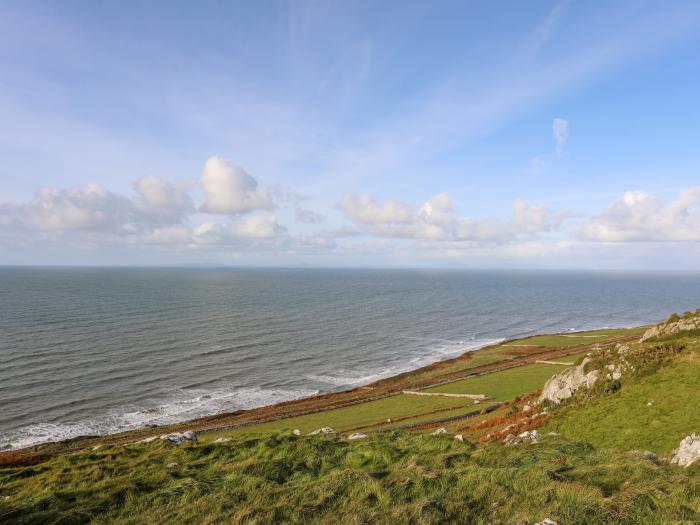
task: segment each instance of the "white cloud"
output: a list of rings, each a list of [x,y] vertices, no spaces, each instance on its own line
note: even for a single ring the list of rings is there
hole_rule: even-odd
[[[700,241],[700,211],[696,208],[700,203],[700,187],[691,187],[681,191],[671,203],[666,205],[656,196],[640,191],[628,191],[620,198],[612,203],[605,211],[589,220],[579,232],[580,237],[589,240],[609,242],[648,241]]]
[[[556,155],[560,156],[563,151],[563,149],[568,140],[569,136],[569,122],[561,118],[554,118],[552,126],[552,130],[553,134],[556,144]]]
[[[218,214],[238,214],[261,209],[273,209],[273,203],[269,189],[264,186],[258,186],[258,182],[246,172],[220,157],[216,156],[207,159],[200,181],[201,185],[205,193],[205,202],[200,208],[203,212]]]
[[[173,183],[156,176],[147,176],[139,179],[134,183],[134,188],[138,195],[135,204],[138,210],[148,217],[163,221],[178,220],[194,211],[194,205],[185,185]]]
[[[414,214],[414,212],[411,207],[402,203],[392,200],[386,200],[381,204],[376,202],[373,196],[367,194],[361,195],[349,194],[345,194],[338,205],[341,211],[348,217],[362,224],[379,226],[388,224],[409,222]]]
[[[49,232],[72,230],[120,230],[131,214],[131,202],[126,198],[108,191],[96,184],[89,184],[83,187],[66,189],[44,188],[40,189],[31,201],[22,205],[3,205],[1,224],[19,229],[34,230]]]
[[[555,213],[541,206],[533,206],[521,200],[513,202],[513,216],[506,221],[490,220],[475,220],[468,218],[458,218],[454,216],[452,199],[447,192],[442,192],[418,207],[391,200],[387,200],[380,204],[370,195],[345,195],[339,206],[348,218],[364,227],[364,233],[372,236],[391,238],[406,238],[451,241],[504,242],[520,236],[533,235],[555,229],[559,226],[564,216],[561,212]]]

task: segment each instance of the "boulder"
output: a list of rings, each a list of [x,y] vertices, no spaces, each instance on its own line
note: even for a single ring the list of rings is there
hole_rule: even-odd
[[[693,433],[682,440],[678,449],[674,451],[674,455],[671,460],[671,463],[684,467],[688,467],[700,459],[700,436]]]
[[[430,434],[434,436],[447,434],[448,432],[445,428],[441,427],[442,428],[439,428]]]
[[[353,433],[346,439],[351,440],[355,440],[364,439],[368,437],[366,434],[357,432],[355,433]]]
[[[675,321],[667,322],[659,324],[647,330],[641,337],[640,342],[671,336],[683,332],[700,330],[700,315],[687,318],[681,318]]]
[[[183,433],[173,433],[161,435],[160,438],[162,440],[168,441],[176,445],[180,445],[186,441],[190,441],[197,442],[197,434],[192,431],[187,431]]]
[[[309,435],[330,434],[334,434],[335,432],[332,428],[328,427],[322,427],[308,434]]]
[[[458,434],[454,436],[454,439],[459,441],[462,442],[464,441],[464,438],[462,434]]]
[[[301,435],[301,431],[298,429],[294,429],[292,432],[293,435],[295,436],[299,436]]]
[[[555,375],[547,381],[539,398],[539,402],[545,401],[550,401],[557,404],[566,399],[570,398],[580,388],[591,388],[600,377],[600,371],[595,370],[585,373],[585,366],[590,360],[587,356],[579,366],[573,367],[565,370]]]

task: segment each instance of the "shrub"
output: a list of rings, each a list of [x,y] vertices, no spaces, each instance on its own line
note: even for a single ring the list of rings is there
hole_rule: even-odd
[[[620,390],[621,386],[622,386],[620,381],[618,380],[608,380],[604,383],[603,388],[604,392],[610,394],[610,393],[614,393]]]

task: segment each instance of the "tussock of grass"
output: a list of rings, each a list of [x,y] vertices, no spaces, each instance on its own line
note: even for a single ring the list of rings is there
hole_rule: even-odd
[[[665,523],[671,521],[700,519],[700,482],[695,472],[621,453],[594,450],[590,445],[548,437],[539,445],[508,447],[497,445],[480,446],[443,437],[406,433],[387,433],[349,444],[336,437],[299,437],[277,434],[258,438],[240,437],[222,445],[196,444],[177,448],[160,443],[122,447],[55,459],[37,467],[0,470],[0,522],[21,524],[52,523],[276,523],[512,523],[519,518],[534,521],[549,516],[563,523]]]

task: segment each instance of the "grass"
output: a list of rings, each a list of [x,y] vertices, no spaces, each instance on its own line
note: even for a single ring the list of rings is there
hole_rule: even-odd
[[[84,523],[132,525],[149,523],[264,524],[271,523],[426,524],[449,523],[471,524],[533,522],[549,517],[563,524],[613,524],[691,522],[700,519],[700,478],[696,469],[685,470],[636,456],[596,450],[584,443],[551,437],[536,445],[513,447],[460,443],[450,438],[403,432],[380,434],[352,444],[333,437],[302,437],[278,434],[255,438],[240,436],[223,445],[197,444],[175,447],[160,443],[113,448],[53,459],[39,466],[0,470],[0,522],[21,525],[47,523]]]
[[[551,348],[566,348],[585,344],[602,343],[611,338],[639,334],[643,332],[644,328],[633,328],[631,329],[613,329],[578,332],[567,334],[545,335],[535,336],[506,343],[504,346],[535,346]]]
[[[603,368],[610,359],[626,359],[637,368],[622,375],[620,390],[606,390],[603,383],[549,410],[541,422],[507,406],[472,419],[440,424],[475,441],[517,423],[542,425],[540,444],[504,447],[499,436],[493,443],[459,442],[448,436],[430,436],[430,431],[395,431],[396,427],[466,414],[487,406],[466,399],[401,395],[304,416],[287,418],[244,428],[200,434],[200,442],[177,447],[160,441],[102,448],[51,458],[30,467],[0,467],[0,523],[18,525],[87,523],[129,525],[157,523],[250,524],[284,523],[413,524],[463,523],[468,524],[512,524],[526,519],[530,524],[548,517],[565,524],[633,524],[700,523],[700,461],[686,470],[663,461],[685,435],[700,431],[697,408],[700,394],[700,338],[678,337],[665,342],[630,345],[623,356],[612,346],[595,353],[590,365]],[[535,391],[565,366],[530,364],[426,389],[435,392],[486,394],[501,402]],[[518,350],[502,344],[450,365],[472,367],[512,358]],[[343,435],[293,437],[291,428],[307,433],[325,425],[344,432],[360,427],[384,432],[371,432],[366,440],[348,442]],[[530,339],[542,344],[564,345],[581,338],[556,335]],[[590,333],[602,342],[622,334],[615,330]],[[627,453],[634,449],[655,451],[662,459]],[[583,358],[587,351],[552,360],[574,362]],[[232,439],[225,443],[212,443],[223,435]]]
[[[303,433],[307,433],[322,427],[330,427],[336,430],[344,430],[367,425],[383,425],[388,418],[392,419],[402,417],[423,415],[427,413],[446,408],[458,408],[467,411],[479,408],[471,400],[460,398],[426,397],[407,395],[396,395],[384,399],[362,403],[342,408],[296,417],[282,419],[262,424],[208,434],[214,437],[227,436],[233,434],[271,432],[289,430],[297,428]],[[438,416],[429,416],[429,420]]]
[[[700,393],[700,357],[697,353],[689,351],[673,363],[635,381],[627,381],[623,378],[621,390],[616,394],[592,400],[581,406],[571,407],[549,425],[548,429],[581,439],[600,447],[611,447],[622,450],[642,449],[660,453],[667,453],[677,447],[681,439],[692,432],[700,432],[700,417],[697,410]]]
[[[475,412],[479,412],[494,405],[493,403],[484,402],[479,404],[471,404],[464,407],[442,411],[435,413],[421,415],[404,419],[387,424],[380,425],[372,428],[371,430],[393,430],[401,428],[408,425],[413,425],[425,423],[437,420],[442,420]],[[476,416],[467,420],[471,422],[479,420],[481,416]]]
[[[427,389],[425,391],[430,392],[484,394],[489,396],[498,401],[508,401],[522,394],[533,392],[541,388],[548,379],[560,370],[556,366],[544,364],[530,364],[489,374],[466,379]]]

